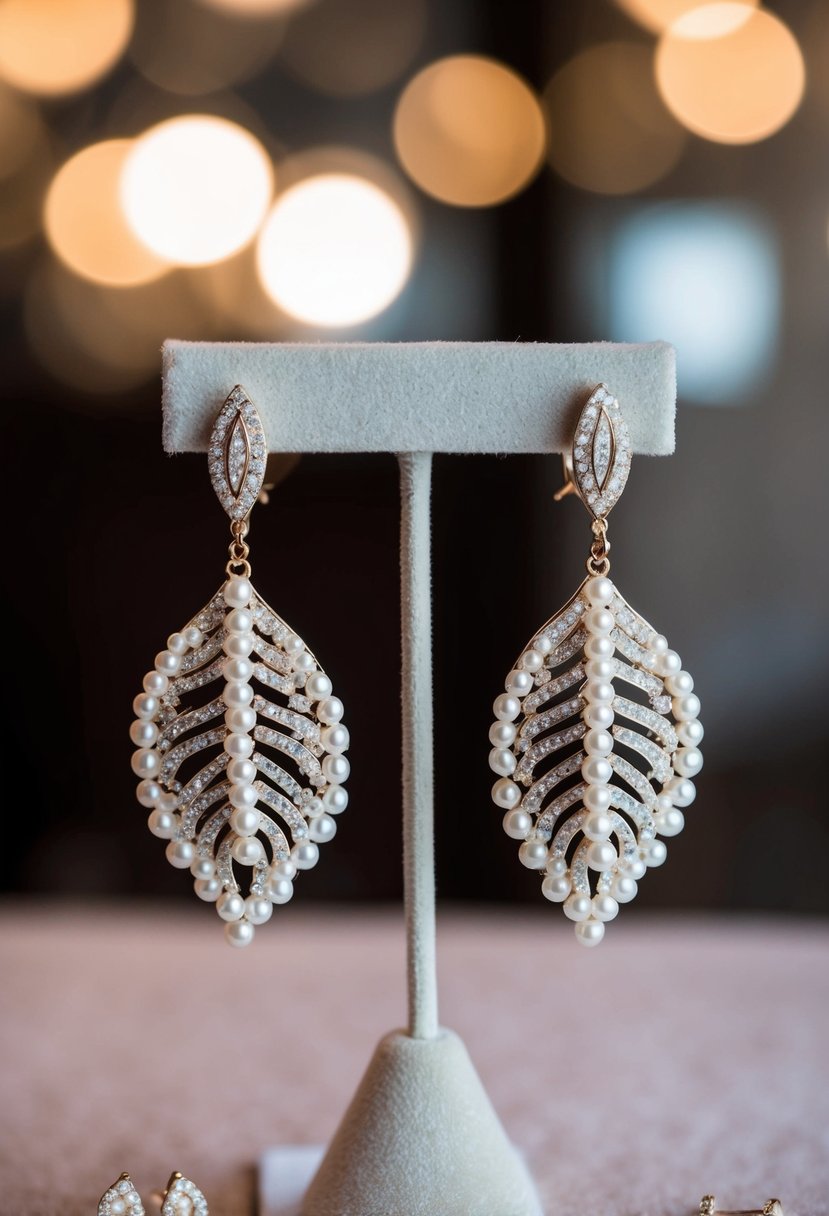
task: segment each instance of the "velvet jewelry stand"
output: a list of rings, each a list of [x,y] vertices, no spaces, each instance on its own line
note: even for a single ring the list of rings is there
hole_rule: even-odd
[[[310,1149],[273,1149],[262,1159],[262,1216],[524,1216],[540,1216],[540,1205],[530,1175],[506,1135],[460,1038],[438,1024],[433,838],[433,767],[430,571],[430,481],[432,453],[555,453],[567,449],[578,407],[597,383],[604,382],[620,400],[636,454],[669,454],[674,448],[675,354],[669,345],[452,343],[326,344],[168,343],[164,345],[164,447],[167,452],[205,452],[212,424],[228,392],[241,383],[258,409],[272,452],[391,452],[399,456],[401,492],[401,565],[404,879],[408,984],[408,1024],[382,1039],[325,1155]]]

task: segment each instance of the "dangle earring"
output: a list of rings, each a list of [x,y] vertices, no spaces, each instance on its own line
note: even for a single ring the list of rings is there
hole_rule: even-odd
[[[208,449],[211,482],[232,524],[226,580],[212,600],[182,630],[169,636],[133,705],[136,718],[130,730],[139,803],[151,810],[147,824],[153,834],[168,841],[165,856],[175,868],[191,870],[198,898],[215,904],[231,945],[249,945],[257,927],[271,918],[273,905],[288,903],[297,871],[313,868],[319,857],[318,845],[335,836],[337,815],[345,809],[349,798],[343,786],[351,767],[343,754],[349,742],[341,701],[332,694],[332,684],[303,640],[271,609],[252,586],[247,538],[250,512],[263,485],[267,448],[259,415],[239,385],[229,395],[214,425]],[[240,875],[249,875],[247,895],[241,890]],[[209,700],[199,691],[217,683]]]
[[[624,489],[631,462],[630,436],[615,397],[601,384],[591,395],[579,417],[571,453],[564,457],[568,481],[556,500],[575,490],[593,517],[593,536],[586,578],[569,602],[536,633],[505,680],[505,692],[494,700],[495,721],[490,729],[490,767],[499,776],[491,792],[495,804],[506,812],[503,825],[508,836],[521,841],[518,857],[526,867],[543,873],[542,892],[552,902],[561,903],[582,945],[597,945],[621,904],[632,900],[648,867],[664,863],[667,846],[657,837],[674,837],[684,826],[683,810],[695,800],[693,778],[702,768],[700,706],[691,678],[666,640],[629,606],[611,581],[607,517]]]

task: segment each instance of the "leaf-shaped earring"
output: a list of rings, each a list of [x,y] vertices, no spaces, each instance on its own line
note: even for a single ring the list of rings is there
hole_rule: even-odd
[[[101,1197],[97,1210],[97,1216],[145,1216],[143,1204],[133,1184],[129,1174],[125,1172],[113,1183]]]
[[[313,868],[319,857],[318,845],[334,837],[337,816],[349,801],[343,785],[351,768],[344,754],[349,742],[341,701],[332,694],[332,683],[302,639],[272,610],[251,585],[247,537],[250,513],[264,481],[267,447],[259,415],[239,385],[229,395],[215,423],[208,447],[211,483],[231,521],[230,559],[226,567],[227,579],[212,600],[184,628],[167,639],[133,704],[136,719],[130,729],[139,803],[151,809],[148,824],[152,834],[167,840],[166,857],[174,867],[191,871],[199,899],[215,903],[229,942],[238,947],[252,942],[256,927],[271,918],[273,905],[288,903],[297,871]],[[246,896],[240,888],[240,874],[250,875]]]
[[[700,704],[678,654],[625,600],[611,582],[606,518],[624,490],[631,462],[630,438],[617,402],[603,384],[592,393],[579,417],[571,451],[564,459],[569,482],[556,498],[575,490],[593,517],[593,539],[585,579],[569,602],[536,633],[505,680],[505,692],[494,700],[495,721],[490,730],[490,767],[498,776],[492,792],[494,803],[505,811],[504,830],[520,841],[519,858],[527,868],[543,872],[542,893],[552,902],[562,904],[581,944],[598,945],[620,905],[633,899],[647,867],[661,865],[667,854],[662,838],[677,835],[684,825],[683,811],[696,797],[692,779],[702,768]]]

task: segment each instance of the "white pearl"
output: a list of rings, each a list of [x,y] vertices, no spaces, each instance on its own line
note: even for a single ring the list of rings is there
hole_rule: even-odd
[[[224,741],[224,751],[230,756],[236,758],[246,758],[250,756],[254,749],[254,741],[248,734],[238,733],[234,733],[227,736]]]
[[[133,702],[133,711],[138,719],[149,720],[155,717],[160,708],[160,703],[157,697],[145,693],[137,695]]]
[[[266,888],[268,896],[272,903],[279,905],[287,904],[293,895],[293,883],[289,878],[280,876],[270,877]]]
[[[222,647],[223,651],[228,657],[237,658],[247,658],[254,649],[255,639],[253,633],[228,633],[223,640]]]
[[[610,634],[614,626],[615,622],[613,615],[607,608],[592,608],[585,615],[583,619],[585,626],[589,634],[606,636]]]
[[[210,878],[198,879],[194,882],[194,890],[198,898],[206,902],[216,902],[222,892],[222,881],[216,876]]]
[[[303,804],[303,813],[309,818],[315,818],[325,812],[325,807],[321,797],[317,796],[312,798],[307,802]]]
[[[618,903],[628,903],[634,899],[638,891],[638,886],[636,880],[629,875],[620,873],[615,876],[611,885],[611,893]]]
[[[137,719],[130,725],[129,736],[134,745],[141,747],[150,747],[156,742],[159,733],[158,728],[155,723],[141,719]]]
[[[226,632],[235,633],[247,634],[252,632],[254,623],[252,614],[246,608],[236,608],[225,615],[223,624]]]
[[[332,686],[330,679],[323,672],[316,672],[308,678],[305,687],[305,694],[313,701],[323,700],[331,694]]]
[[[489,739],[494,748],[507,748],[514,742],[517,733],[515,725],[511,722],[501,721],[496,721],[491,726],[489,732]]]
[[[672,706],[673,717],[678,721],[698,719],[701,707],[699,699],[695,694],[691,693],[673,699]]]
[[[522,669],[514,669],[508,675],[505,681],[505,688],[508,693],[520,697],[524,696],[533,688],[533,678],[530,672]]]
[[[234,809],[230,817],[230,824],[233,830],[239,837],[253,836],[259,829],[261,822],[261,812],[254,806],[245,806]]]
[[[658,671],[665,677],[676,676],[682,669],[681,658],[677,652],[672,650],[667,650],[659,656]]]
[[[613,749],[613,738],[608,732],[592,728],[586,732],[583,738],[583,748],[588,755],[595,755],[604,757],[609,756]]]
[[[319,850],[317,844],[312,841],[305,840],[295,844],[291,851],[291,857],[298,870],[310,870],[316,865],[319,859]]]
[[[287,655],[292,657],[301,653],[307,647],[304,641],[298,634],[291,633],[286,636],[282,642],[282,648]]]
[[[532,673],[536,672],[542,668],[544,663],[544,657],[538,650],[532,649],[525,651],[521,658],[521,665],[527,671]]]
[[[244,866],[252,866],[264,858],[264,848],[260,840],[253,836],[240,836],[233,843],[231,847],[231,855],[235,861]]]
[[[505,693],[497,697],[493,704],[493,712],[496,718],[502,721],[512,722],[518,715],[520,711],[520,703],[517,698],[509,694]]]
[[[524,840],[532,828],[533,824],[532,815],[519,809],[506,812],[502,822],[504,831],[509,837],[519,840]]]
[[[238,892],[232,891],[224,893],[219,899],[217,905],[217,912],[221,919],[229,922],[239,920],[244,915],[245,907],[245,901]]]
[[[309,835],[311,840],[317,843],[325,843],[331,840],[335,836],[337,829],[336,820],[327,814],[322,814],[312,819],[309,825]]]
[[[342,813],[346,808],[348,804],[349,796],[347,791],[339,785],[331,785],[326,789],[322,795],[322,801],[327,813],[334,815]]]
[[[574,929],[575,935],[579,943],[587,947],[592,947],[598,945],[603,939],[605,932],[605,925],[600,921],[591,917],[590,918],[575,924]]]
[[[269,872],[271,878],[286,878],[290,880],[294,879],[297,873],[297,868],[292,859],[289,857],[273,864]]]
[[[645,874],[647,869],[646,865],[640,857],[636,856],[631,858],[626,858],[620,859],[619,869],[638,882]]]
[[[598,813],[607,812],[611,806],[612,796],[611,789],[605,785],[588,785],[582,795],[582,802],[585,808],[591,812]]]
[[[697,719],[688,719],[678,723],[676,729],[677,737],[680,743],[687,746],[698,747],[704,736],[704,730],[701,722]]]
[[[193,844],[189,841],[180,840],[182,841],[171,841],[167,846],[165,853],[168,861],[173,867],[181,869],[188,869],[193,861],[195,854],[195,850]]]
[[[330,754],[323,757],[321,764],[323,775],[329,783],[342,785],[350,776],[350,762],[344,755],[336,754]]]
[[[590,604],[597,607],[607,607],[613,599],[615,591],[614,585],[609,578],[602,576],[595,576],[588,579],[585,585],[585,595]]]
[[[181,663],[181,657],[166,650],[162,650],[155,657],[154,664],[156,671],[168,677],[176,675],[180,669]]]
[[[167,650],[174,655],[181,656],[188,650],[188,644],[183,634],[179,632],[175,632],[168,637],[167,642]]]
[[[615,719],[615,714],[610,704],[588,704],[583,712],[583,720],[588,728],[593,728],[605,730],[609,730]]]
[[[226,583],[222,593],[226,605],[232,608],[247,608],[252,598],[253,590],[251,583],[246,577],[231,576]]]
[[[295,671],[299,672],[310,673],[316,671],[316,662],[309,652],[305,650],[296,655],[293,660],[293,666]]]
[[[679,748],[673,756],[672,764],[676,773],[683,777],[695,777],[703,767],[703,757],[701,751],[696,748]]]
[[[569,876],[556,874],[547,874],[542,883],[542,892],[545,897],[552,902],[561,903],[570,895],[572,885]]]
[[[247,920],[253,925],[260,925],[265,923],[271,918],[273,909],[271,901],[263,897],[251,894],[245,899],[246,910],[245,915]]]
[[[583,834],[592,841],[605,841],[610,837],[612,830],[612,821],[606,813],[599,811],[588,815],[583,824]]]
[[[543,656],[549,654],[552,649],[552,643],[549,637],[540,634],[532,643],[532,648]]]
[[[659,834],[666,837],[672,837],[677,835],[684,829],[685,819],[683,812],[677,808],[671,807],[671,810],[659,811],[654,817],[654,824]]]
[[[257,720],[256,711],[250,706],[235,706],[225,711],[224,721],[227,728],[232,733],[246,734],[253,730]]]
[[[667,855],[667,848],[663,841],[656,839],[652,839],[641,847],[642,859],[648,867],[656,867],[662,865],[666,859]]]
[[[196,649],[201,645],[204,640],[204,635],[201,629],[196,626],[191,626],[184,630],[183,635],[188,648],[192,649]]]
[[[131,759],[131,766],[134,773],[141,778],[155,777],[160,770],[161,765],[159,753],[155,750],[142,748],[134,752]]]
[[[148,694],[155,697],[161,697],[168,691],[169,685],[169,680],[167,676],[157,671],[152,671],[145,674],[142,684],[144,691]]]
[[[581,690],[582,697],[590,704],[605,704],[610,705],[614,698],[615,693],[612,683],[606,680],[595,680],[589,679],[585,684]]]
[[[618,855],[613,845],[607,840],[596,840],[591,843],[587,852],[587,863],[590,868],[599,872],[603,872],[612,869],[618,859]]]
[[[251,784],[238,785],[232,784],[228,796],[228,800],[233,807],[238,809],[255,807],[258,800],[258,792]]]
[[[253,699],[254,693],[252,686],[246,683],[225,684],[222,693],[222,699],[228,708],[250,705]]]
[[[222,674],[225,680],[229,683],[246,683],[251,677],[253,673],[253,664],[246,658],[230,657],[225,660],[222,669]]]
[[[584,647],[584,654],[589,661],[593,661],[606,660],[612,658],[615,652],[615,645],[612,639],[608,636],[600,636],[594,635],[587,638]]]
[[[322,745],[326,751],[332,754],[340,754],[347,749],[350,743],[350,737],[348,729],[339,722],[323,728],[320,736]]]
[[[234,759],[229,762],[226,771],[228,779],[236,785],[247,785],[252,783],[256,779],[257,773],[256,765],[248,759]]]
[[[667,652],[668,648],[668,642],[666,636],[659,634],[654,634],[650,640],[649,644],[649,648],[658,654],[663,654]]]
[[[596,920],[603,922],[611,921],[618,915],[619,909],[619,904],[612,896],[606,893],[598,893],[593,897],[592,904],[592,913]]]
[[[318,718],[323,724],[332,725],[341,721],[344,711],[344,707],[342,701],[336,697],[329,697],[319,703],[316,713]]]
[[[226,939],[231,946],[239,948],[248,946],[253,940],[255,933],[254,925],[247,920],[240,920],[235,922],[227,924],[225,931]],[[187,1213],[180,1213],[180,1216],[187,1216]]]
[[[178,805],[178,797],[173,791],[162,791],[156,801],[156,805],[159,810],[171,813],[177,809]]]
[[[522,794],[519,786],[505,776],[495,783],[492,788],[492,798],[496,805],[506,809],[513,809],[520,801]]]
[[[581,775],[585,782],[596,785],[607,785],[612,778],[613,770],[608,760],[601,756],[588,755],[581,765]]]
[[[142,806],[149,808],[154,807],[162,792],[160,785],[155,781],[151,779],[141,780],[136,788],[136,795],[137,799]]]
[[[669,795],[675,807],[686,808],[692,804],[696,795],[696,790],[692,780],[677,776],[670,779],[663,791]]]
[[[567,873],[568,867],[566,857],[560,855],[550,855],[545,869],[548,874],[554,874],[559,875]]]
[[[162,839],[171,839],[175,833],[178,823],[176,816],[168,812],[161,811],[157,809],[152,811],[147,820],[148,826],[152,834]]]
[[[492,771],[501,776],[509,776],[514,772],[516,765],[516,760],[514,755],[510,750],[494,748],[489,752],[489,766]]]
[[[543,840],[536,838],[531,838],[524,841],[519,848],[519,859],[525,867],[535,870],[540,870],[545,868],[548,858],[548,848]]]
[[[615,662],[611,659],[602,658],[600,659],[591,659],[585,665],[585,674],[588,680],[611,681],[616,673],[616,667]]]
[[[109,1212],[114,1216],[122,1216],[126,1213],[127,1207],[125,1200],[119,1196],[110,1201],[109,1208]]]
[[[648,671],[655,672],[659,669],[660,661],[661,656],[654,651],[646,649],[643,652],[641,660],[641,666]]]
[[[193,877],[197,879],[208,879],[214,877],[216,873],[216,868],[214,862],[210,857],[202,856],[196,856],[190,866],[190,872]]]
[[[579,893],[573,893],[566,900],[563,906],[563,910],[566,916],[573,921],[578,922],[585,920],[590,916],[592,909],[591,897],[587,894]]]
[[[675,675],[667,677],[665,681],[665,685],[667,692],[673,696],[681,696],[692,692],[694,687],[694,682],[692,676],[687,671],[681,670]]]

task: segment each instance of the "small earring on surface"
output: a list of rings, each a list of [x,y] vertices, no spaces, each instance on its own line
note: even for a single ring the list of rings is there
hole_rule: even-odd
[[[672,837],[684,827],[683,811],[696,797],[692,779],[702,768],[700,706],[691,677],[665,639],[628,605],[609,578],[607,517],[624,489],[631,462],[630,436],[615,397],[601,384],[591,395],[580,414],[570,454],[564,459],[569,482],[556,498],[575,490],[593,517],[593,539],[585,579],[569,602],[536,633],[506,678],[504,691],[494,702],[495,721],[490,729],[490,767],[499,776],[491,792],[496,805],[506,812],[503,825],[508,836],[522,841],[518,857],[527,868],[543,872],[542,893],[552,902],[561,903],[582,945],[598,945],[620,905],[633,899],[647,868],[663,864],[667,847],[657,836]]]
[[[180,1172],[176,1171],[171,1174],[164,1192],[153,1192],[153,1198],[159,1202],[161,1216],[208,1216],[208,1206],[203,1194],[193,1182],[182,1176]]]
[[[250,512],[263,485],[267,447],[259,415],[240,385],[230,393],[215,423],[208,446],[211,482],[232,524],[226,580],[212,600],[184,628],[167,639],[132,706],[136,717],[130,730],[139,803],[151,810],[147,824],[153,834],[168,841],[165,856],[174,867],[191,871],[199,899],[215,903],[232,946],[250,944],[256,928],[271,918],[273,905],[288,903],[297,871],[313,868],[319,857],[318,845],[334,838],[337,826],[333,817],[344,810],[349,799],[343,785],[350,772],[342,702],[332,694],[332,683],[302,639],[272,610],[251,585],[247,537]],[[241,894],[239,876],[250,875],[247,897]],[[206,696],[200,690],[218,683]]]
[[[762,1208],[728,1212],[718,1209],[714,1195],[706,1195],[700,1201],[699,1210],[700,1216],[784,1216],[784,1210],[781,1201],[776,1198],[768,1199]]]
[[[144,1209],[141,1199],[132,1182],[129,1174],[125,1172],[108,1188],[99,1201],[97,1211],[97,1216],[144,1216]]]

